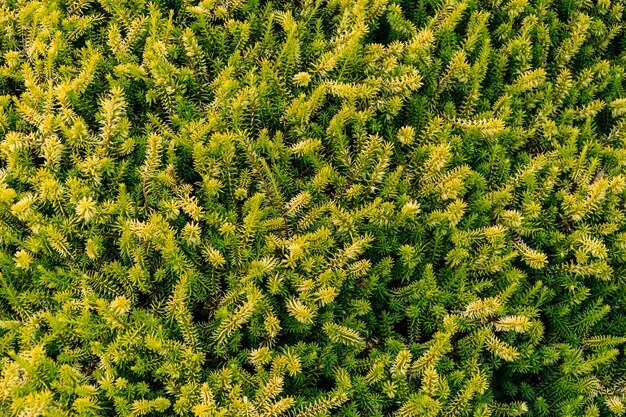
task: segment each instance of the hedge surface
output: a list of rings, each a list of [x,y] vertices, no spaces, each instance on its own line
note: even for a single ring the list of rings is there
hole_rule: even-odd
[[[9,417],[168,416],[218,417],[322,416],[618,416],[626,414],[626,37],[625,0],[207,0],[0,0],[0,415]]]

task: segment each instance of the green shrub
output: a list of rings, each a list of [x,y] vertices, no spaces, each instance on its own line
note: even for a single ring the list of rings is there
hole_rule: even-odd
[[[626,121],[624,0],[299,0],[295,1],[225,0],[0,0],[0,415],[20,417],[107,416],[398,416],[618,416],[626,414]]]

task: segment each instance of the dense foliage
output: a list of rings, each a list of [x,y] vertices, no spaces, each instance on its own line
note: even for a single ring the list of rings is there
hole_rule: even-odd
[[[626,35],[625,0],[201,0],[0,0],[0,415],[25,417],[102,416],[561,416],[617,416],[626,414]]]

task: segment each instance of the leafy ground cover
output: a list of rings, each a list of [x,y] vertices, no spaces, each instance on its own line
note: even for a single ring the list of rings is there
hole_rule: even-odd
[[[623,0],[305,0],[268,2],[257,0],[0,0],[0,415],[20,417],[111,416],[348,416],[620,416],[626,412],[626,95],[624,91],[626,37]]]

